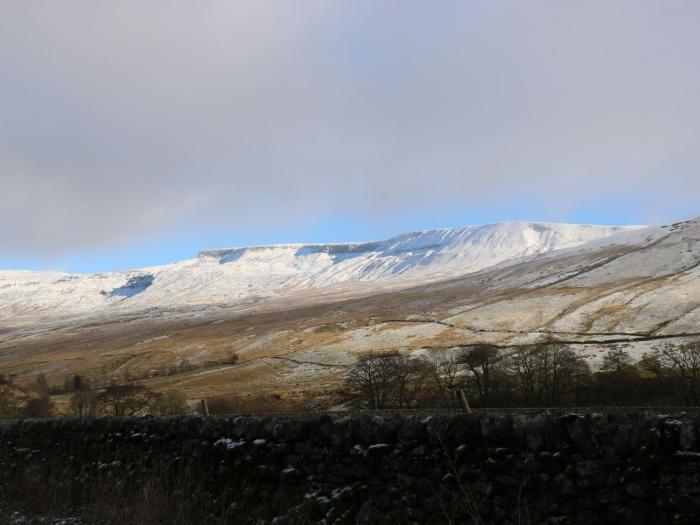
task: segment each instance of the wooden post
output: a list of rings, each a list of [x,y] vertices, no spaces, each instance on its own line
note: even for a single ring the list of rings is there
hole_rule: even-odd
[[[206,399],[202,399],[201,402],[201,407],[202,413],[204,416],[208,416],[210,415],[209,413],[208,404]]]
[[[463,390],[462,389],[458,389],[456,393],[461,407],[463,411],[467,414],[472,414],[472,411],[470,407],[465,394]]]

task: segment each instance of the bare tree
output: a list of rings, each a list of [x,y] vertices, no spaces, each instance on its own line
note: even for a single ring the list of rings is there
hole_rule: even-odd
[[[499,348],[491,345],[479,344],[465,349],[460,359],[467,367],[471,373],[477,392],[481,406],[486,407],[490,406],[493,400],[493,395],[498,382],[503,382],[501,376],[505,362]]]
[[[631,359],[629,354],[620,348],[612,348],[604,355],[601,370],[604,372],[620,372],[630,367],[631,365]]]
[[[571,392],[577,393],[577,387],[581,382],[582,378],[589,374],[590,370],[586,362],[574,352],[563,345],[555,343],[545,343],[527,346],[513,353],[508,357],[507,366],[510,372],[514,374],[521,395],[526,402],[534,406],[556,406],[562,403],[565,395]]]
[[[186,402],[184,395],[178,391],[170,391],[158,395],[153,402],[151,409],[151,413],[162,416],[184,415],[192,412]]]
[[[116,416],[131,416],[135,415],[149,406],[154,400],[156,396],[143,385],[129,383],[121,384],[114,383],[110,385],[95,398],[104,413]]]
[[[686,406],[696,406],[700,401],[700,340],[679,345],[669,344],[655,348],[653,354],[647,358],[647,368],[654,368],[659,377],[668,376],[673,382],[680,398]]]
[[[507,365],[509,372],[515,376],[517,386],[523,399],[531,405],[537,405],[542,403],[541,397],[542,383],[540,368],[541,364],[536,347],[532,346],[520,349],[508,356]]]
[[[395,392],[396,401],[399,407],[409,408],[412,403],[416,403],[420,395],[424,389],[431,376],[431,368],[424,360],[405,356],[397,355],[392,360],[393,373],[395,380]]]
[[[372,352],[360,355],[346,378],[346,383],[350,390],[363,399],[371,409],[381,409],[393,406],[409,408],[423,390],[432,374],[432,370],[424,360],[402,355],[396,351],[379,354]]]
[[[435,386],[448,400],[452,400],[457,389],[462,386],[463,378],[460,373],[461,367],[457,349],[443,349],[431,352],[422,357],[429,368],[432,381]]]
[[[385,408],[392,394],[392,389],[396,388],[395,365],[394,360],[401,356],[396,352],[381,354],[372,352],[358,356],[356,363],[347,375],[346,383],[351,390],[363,398],[371,409],[381,409]]]

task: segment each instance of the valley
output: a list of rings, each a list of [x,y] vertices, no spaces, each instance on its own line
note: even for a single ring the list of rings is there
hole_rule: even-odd
[[[529,248],[533,253],[511,259],[491,254],[494,264],[480,268],[488,257],[463,249],[470,261],[483,260],[471,272],[446,278],[447,269],[457,266],[455,253],[431,257],[448,263],[442,266],[406,268],[382,278],[354,278],[326,284],[322,277],[312,285],[277,289],[271,286],[264,299],[236,296],[228,302],[200,299],[210,283],[195,292],[199,300],[187,306],[178,294],[172,304],[155,287],[171,273],[158,274],[150,288],[90,312],[60,308],[44,321],[26,322],[26,311],[38,298],[3,309],[3,331],[0,335],[0,369],[25,382],[42,372],[54,383],[74,373],[107,381],[133,377],[159,392],[177,388],[189,399],[220,396],[262,400],[273,397],[292,406],[333,406],[332,392],[339,388],[350,364],[363,352],[399,351],[410,355],[485,342],[506,350],[545,339],[565,342],[595,365],[611,346],[623,348],[638,359],[660,342],[691,340],[700,333],[700,219],[666,226],[624,230],[560,249]],[[161,304],[145,304],[151,287]],[[238,355],[236,365],[225,364],[231,353]],[[300,282],[299,272],[285,278],[292,282]],[[259,281],[272,278],[266,270],[260,272]],[[350,266],[352,257],[344,258],[337,265]],[[323,276],[336,274],[324,263]],[[5,305],[11,291],[4,285]],[[229,286],[218,279],[217,289]],[[68,304],[76,299],[66,292]],[[363,260],[365,270],[373,265]],[[236,266],[225,269],[233,274]],[[238,264],[232,261],[216,265]]]

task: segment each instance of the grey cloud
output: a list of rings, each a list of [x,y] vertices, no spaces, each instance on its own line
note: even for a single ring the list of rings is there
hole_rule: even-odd
[[[70,0],[66,2],[6,1],[0,14],[0,251],[57,255],[66,250],[89,248],[171,228],[184,222],[206,225],[218,220],[248,228],[278,220],[301,221],[331,212],[387,215],[414,206],[467,206],[532,195],[558,209],[590,203],[601,197],[656,201],[655,213],[692,201],[700,187],[700,135],[698,3],[694,2],[595,1],[576,4],[553,2],[325,2],[102,2]]]

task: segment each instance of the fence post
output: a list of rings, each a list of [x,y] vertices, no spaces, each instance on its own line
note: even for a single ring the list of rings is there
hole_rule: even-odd
[[[456,393],[459,401],[459,403],[463,411],[467,414],[472,414],[472,411],[470,407],[465,394],[463,390],[462,389],[458,389]]]
[[[202,399],[201,402],[201,407],[202,413],[204,416],[208,416],[210,415],[207,401],[206,399]]]

